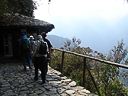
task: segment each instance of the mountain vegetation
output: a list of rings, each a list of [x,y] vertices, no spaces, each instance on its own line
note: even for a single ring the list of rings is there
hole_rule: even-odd
[[[9,13],[14,14],[12,13],[17,13],[31,17],[33,16],[34,9],[36,9],[36,2],[35,2],[32,0],[0,0],[1,4],[0,2],[0,14],[2,17],[4,13]]]
[[[0,16],[3,16],[3,14],[8,13],[15,14],[13,13],[17,13],[27,16],[32,17],[35,15],[33,14],[35,9],[37,9],[38,4],[39,5],[37,1],[39,0],[0,0]],[[48,2],[51,2],[51,0],[48,0]]]
[[[87,59],[86,63],[95,81],[100,92],[101,96],[127,96],[128,94],[128,88],[123,85],[123,81],[122,83],[119,78],[120,74],[120,68],[112,65],[110,65],[96,61],[88,59]],[[72,42],[67,41],[61,48],[68,51],[75,52],[81,54],[90,56],[113,62],[124,64],[128,65],[128,60],[127,56],[128,50],[127,48],[124,48],[124,44],[123,40],[119,41],[117,46],[114,46],[114,47],[107,56],[103,54],[96,51],[93,51],[91,48],[87,47],[88,48],[80,47],[79,45],[81,42],[81,40],[74,37],[72,40],[73,44],[74,42],[74,48],[73,46],[72,51],[70,47],[71,43]],[[76,56],[72,54],[65,53],[64,57],[63,74],[75,81],[76,81],[78,85],[82,85],[83,77],[83,63],[84,59],[82,57]],[[51,57],[51,66],[57,70],[59,70],[60,72],[62,56],[62,52],[54,50]],[[85,84],[85,88],[96,94],[98,94],[95,88],[91,78],[87,70],[85,70],[85,79],[86,77]],[[127,73],[125,73],[121,75],[124,80],[127,76]]]
[[[36,6],[36,2],[35,2],[32,0],[0,0],[0,22],[8,23],[7,17],[8,18],[6,15],[8,13],[12,15],[16,15],[14,14],[16,13],[30,17],[31,17],[35,16],[33,15],[34,11],[37,7]]]

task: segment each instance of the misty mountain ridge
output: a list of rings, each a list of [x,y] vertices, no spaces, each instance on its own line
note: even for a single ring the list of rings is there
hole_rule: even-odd
[[[59,48],[64,47],[65,42],[64,44],[64,42],[68,41],[72,41],[70,39],[61,37],[60,36],[52,35],[47,35],[47,37],[50,41],[54,49],[55,48]]]
[[[65,43],[65,42],[70,41],[71,43],[70,48],[72,49],[74,47],[74,43],[72,42],[73,41],[67,38],[64,38],[59,36],[53,35],[47,35],[47,37],[50,41],[54,49],[55,48],[59,48],[64,47]]]

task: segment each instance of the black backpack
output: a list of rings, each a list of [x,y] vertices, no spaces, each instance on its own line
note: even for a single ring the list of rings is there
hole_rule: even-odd
[[[21,42],[21,49],[24,50],[28,50],[29,49],[29,45],[27,41],[27,39],[22,39]]]
[[[41,41],[40,40],[41,43],[39,49],[39,53],[40,55],[44,55],[47,54],[47,42]]]

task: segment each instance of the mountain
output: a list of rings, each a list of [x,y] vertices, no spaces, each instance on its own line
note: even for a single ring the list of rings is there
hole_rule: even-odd
[[[50,41],[53,46],[53,48],[59,48],[64,47],[64,42],[68,41],[66,40],[71,41],[70,39],[61,37],[54,35],[47,35],[47,37]]]

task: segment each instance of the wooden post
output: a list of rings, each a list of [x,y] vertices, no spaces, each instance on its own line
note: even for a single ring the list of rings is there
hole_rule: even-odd
[[[94,79],[88,67],[86,66],[89,74],[91,78],[96,89],[98,93],[98,96],[102,96],[101,95],[96,84]]]
[[[66,52],[62,51],[62,57],[61,68],[60,70],[63,75],[63,69],[64,57],[64,53]]]
[[[83,64],[84,64],[83,67],[83,87],[85,87],[85,76],[86,64],[86,57],[84,57]]]

